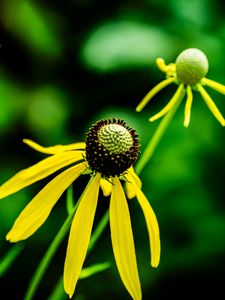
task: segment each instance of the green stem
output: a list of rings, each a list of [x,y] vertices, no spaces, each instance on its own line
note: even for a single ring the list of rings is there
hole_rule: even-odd
[[[77,207],[74,207],[74,212],[69,215],[57,234],[39,264],[32,278],[27,290],[24,300],[29,300],[33,299],[33,297],[40,283],[42,278],[50,263],[54,255],[57,250],[63,239],[67,233],[70,227],[71,222],[73,217],[73,215]]]
[[[178,100],[175,104],[170,110],[163,118],[160,123],[149,142],[143,153],[137,163],[135,168],[135,172],[139,175],[148,162],[152,156],[163,135],[168,127],[181,102],[182,101],[185,94],[183,91]]]
[[[0,277],[2,277],[4,275],[14,262],[24,247],[24,243],[21,243],[20,241],[20,243],[13,245],[9,251],[0,259]]]
[[[72,184],[67,190],[66,202],[66,206],[68,215],[69,215],[73,212],[74,206],[73,193],[73,189]]]
[[[96,243],[99,239],[102,234],[108,223],[109,218],[109,214],[108,209],[101,219],[95,229],[91,237],[90,242],[88,248],[88,254],[91,252],[94,247]],[[55,300],[61,299],[65,299],[65,293],[63,289],[63,277],[61,276],[56,285],[52,293],[48,299],[48,300],[57,299]],[[61,291],[63,290],[63,292]]]
[[[91,252],[96,243],[102,234],[108,223],[109,219],[109,214],[108,209],[101,219],[98,224],[91,237],[90,242],[88,248],[88,253]]]
[[[58,232],[51,244],[47,250],[44,256],[40,262],[31,280],[24,298],[24,300],[32,300],[37,289],[45,272],[47,269],[53,257],[69,229],[75,212],[86,190],[90,184],[93,178],[90,179],[90,180],[78,201]],[[67,194],[68,197],[71,194]]]

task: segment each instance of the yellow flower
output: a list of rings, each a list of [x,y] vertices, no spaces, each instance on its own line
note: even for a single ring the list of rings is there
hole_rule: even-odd
[[[51,155],[30,167],[19,172],[0,187],[0,198],[10,195],[48,176],[64,167],[69,167],[48,183],[31,201],[24,209],[16,220],[12,228],[5,238],[12,242],[23,240],[30,236],[45,222],[53,207],[64,191],[82,174],[90,174],[91,178],[81,197],[79,205],[73,219],[70,231],[64,269],[64,289],[71,299],[74,292],[86,255],[93,225],[94,218],[98,200],[99,189],[101,186],[104,196],[110,196],[109,212],[112,247],[120,276],[131,297],[136,300],[141,299],[141,290],[137,266],[133,236],[128,205],[120,179],[125,180],[128,199],[136,196],[144,215],[149,235],[151,255],[151,266],[157,267],[160,257],[160,243],[158,223],[155,215],[147,199],[141,190],[141,183],[132,166],[138,156],[140,147],[136,132],[132,129],[122,120],[111,119],[99,121],[92,126],[86,136],[86,143],[77,143],[69,145],[58,145],[50,147],[44,147],[30,140],[23,140],[27,145],[42,153]]]
[[[166,114],[169,110],[173,108],[185,92],[187,94],[187,98],[185,106],[184,117],[184,126],[187,128],[190,122],[191,109],[193,97],[192,89],[198,91],[201,95],[206,104],[212,113],[222,126],[225,126],[225,120],[209,95],[203,86],[207,86],[215,90],[220,93],[225,94],[225,86],[212,80],[205,78],[208,71],[208,60],[205,54],[201,50],[194,48],[190,48],[181,52],[174,63],[166,64],[162,58],[157,58],[156,63],[159,69],[166,74],[166,79],[162,81],[149,91],[136,108],[136,111],[140,112],[151,99],[154,96],[165,87],[172,83],[178,84],[178,88],[174,95],[165,107],[158,113],[149,119],[150,121],[154,121]]]

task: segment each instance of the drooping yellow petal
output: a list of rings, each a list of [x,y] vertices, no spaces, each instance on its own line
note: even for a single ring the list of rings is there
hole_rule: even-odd
[[[150,248],[151,254],[151,263],[152,267],[157,267],[159,263],[160,259],[160,253],[161,249],[160,242],[160,236],[158,223],[154,212],[147,199],[143,193],[137,185],[136,186],[136,196],[144,214],[145,219],[149,235]]]
[[[128,199],[131,199],[135,197],[136,193],[136,192],[135,188],[133,184],[135,182],[141,189],[142,184],[140,179],[136,173],[135,172],[133,168],[134,167],[130,167],[127,171],[126,176],[125,174],[126,179],[125,186],[126,192],[126,196],[127,194]]]
[[[201,81],[201,83],[208,86],[216,91],[220,93],[225,94],[225,85],[223,85],[215,81],[205,78],[204,77]]]
[[[165,60],[164,59],[159,57],[159,58],[156,59],[156,64],[159,69],[160,70],[165,73],[166,73],[166,67]]]
[[[162,81],[150,90],[138,105],[136,108],[136,111],[139,112],[143,109],[146,105],[153,97],[155,95],[161,90],[168,85],[175,81],[175,78],[168,78]]]
[[[112,193],[111,195],[109,212],[110,220],[111,235],[112,245],[117,266],[120,276],[124,284],[131,296],[135,300],[140,300],[142,296],[141,295],[141,289],[138,272],[136,258],[133,236],[131,225],[129,210],[126,198],[119,179],[116,177],[113,178]]]
[[[191,109],[193,98],[192,90],[190,85],[187,85],[186,92],[187,90],[187,98],[185,106],[184,119],[184,127],[188,127],[190,122]]]
[[[140,188],[142,187],[142,183],[139,177],[135,172],[133,166],[131,166],[127,171],[127,175],[130,176],[131,176],[132,180],[131,178],[132,182],[134,181],[139,187]]]
[[[202,84],[197,84],[197,88],[201,95],[203,99],[209,108],[212,113],[222,126],[225,126],[225,120],[220,112],[211,98],[204,88],[200,85]]]
[[[103,192],[103,195],[106,197],[110,195],[112,190],[112,183],[111,183],[107,180],[103,178],[101,178],[100,183],[101,188]]]
[[[181,83],[178,88],[174,95],[168,103],[160,112],[156,114],[148,120],[152,122],[166,114],[176,103],[179,99],[182,94],[184,85]]]
[[[132,183],[128,181],[126,181],[125,184],[125,188],[126,194],[128,199],[131,199],[135,197],[136,195],[136,191]]]
[[[100,176],[99,172],[95,177],[91,179],[90,183],[83,194],[79,205],[74,217],[71,227],[68,244],[67,251],[64,268],[64,288],[66,292],[70,298],[72,297],[84,262],[87,251],[94,219],[96,209],[97,205],[100,181],[101,174]]]
[[[30,147],[42,153],[49,154],[57,154],[65,151],[78,150],[84,150],[86,146],[84,142],[75,143],[67,145],[57,145],[48,147],[44,147],[33,141],[29,139],[23,139],[23,142],[29,146]]]
[[[36,164],[23,170],[19,172],[3,184],[0,188],[0,199],[5,197],[18,191],[46,177],[60,169],[70,164],[83,159],[82,152],[80,151],[72,151],[68,152],[64,152],[54,155],[42,160]]]
[[[62,194],[80,174],[84,171],[86,167],[85,163],[81,163],[66,170],[57,176],[44,187],[31,201],[24,209],[16,220],[12,228],[5,238],[11,242],[15,242],[26,239],[30,236],[44,223],[51,211],[53,207]]]

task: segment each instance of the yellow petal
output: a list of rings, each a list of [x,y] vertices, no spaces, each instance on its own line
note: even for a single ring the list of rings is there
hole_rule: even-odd
[[[176,71],[176,65],[173,63],[169,63],[171,64],[166,65],[164,59],[160,58],[157,58],[156,61],[156,63],[158,67],[162,72],[166,73],[167,76],[174,76]]]
[[[101,178],[100,183],[101,188],[103,192],[103,195],[106,197],[110,195],[112,190],[112,182],[111,184],[108,180]]]
[[[70,164],[83,159],[82,152],[80,151],[71,151],[69,152],[63,152],[47,158],[30,167],[27,168],[19,172],[3,184],[0,188],[0,199],[5,197],[18,191],[46,177],[55,172],[61,168],[66,166]]]
[[[141,289],[138,272],[136,258],[133,236],[128,205],[119,179],[116,176],[113,180],[112,191],[110,202],[110,206],[109,213],[110,219],[111,237],[114,254],[118,270],[121,278],[124,284],[131,296],[135,300],[140,300],[142,296],[141,295]]]
[[[187,100],[185,105],[184,122],[184,127],[188,127],[190,122],[191,109],[193,98],[192,90],[190,85],[187,85],[186,92],[187,90]]]
[[[220,93],[225,94],[225,85],[223,85],[215,81],[205,78],[204,77],[201,81],[201,83],[206,85],[210,87]]]
[[[126,181],[125,184],[125,188],[126,194],[128,199],[131,199],[135,197],[136,195],[136,191],[133,185],[134,184],[128,181]]]
[[[203,99],[212,113],[222,126],[225,126],[225,120],[220,112],[211,98],[204,88],[200,85],[202,84],[197,84],[197,88],[201,95]]]
[[[141,189],[142,185],[141,180],[135,172],[133,168],[134,167],[130,167],[127,171],[126,176],[125,176],[127,181],[125,182],[125,186],[126,192],[128,199],[131,199],[135,197],[136,193],[135,187],[134,187],[133,183],[136,183]]]
[[[165,60],[161,58],[157,58],[156,60],[156,64],[159,69],[160,70],[165,73],[166,73],[166,67],[167,67],[165,63]]]
[[[159,263],[160,259],[160,248],[161,250],[160,243],[160,237],[159,228],[158,224],[157,219],[151,206],[147,199],[143,193],[136,184],[136,196],[144,214],[145,219],[149,235],[150,248],[151,254],[151,264],[153,267],[157,267]]]
[[[142,183],[139,177],[135,172],[133,166],[131,166],[127,171],[127,175],[131,177],[129,177],[130,179],[130,181],[135,182],[138,186],[140,188],[142,187]]]
[[[175,81],[175,78],[169,78],[164,80],[151,89],[138,105],[136,108],[136,111],[139,112],[142,110],[151,99],[155,95],[161,90],[168,85]]]
[[[184,85],[182,84],[180,84],[177,90],[174,95],[168,103],[160,112],[156,114],[148,120],[152,121],[150,122],[154,121],[159,118],[166,114],[177,102],[182,94],[183,89]]]
[[[100,174],[98,173],[95,177],[91,179],[90,183],[87,187],[82,197],[72,223],[69,238],[64,268],[64,288],[66,292],[70,298],[72,297],[84,262],[87,251],[94,219],[94,217],[97,205],[99,189],[100,181]]]
[[[51,211],[53,207],[62,194],[71,184],[86,168],[85,163],[81,163],[68,169],[57,176],[44,187],[31,201],[24,209],[16,220],[12,228],[7,235],[6,239],[12,242],[16,242],[20,240],[24,240],[30,236],[44,223]]]
[[[29,146],[37,151],[47,154],[55,154],[60,153],[65,151],[78,150],[84,150],[86,146],[84,142],[70,144],[68,145],[57,145],[48,147],[44,147],[31,140],[27,139],[23,139],[23,142]]]

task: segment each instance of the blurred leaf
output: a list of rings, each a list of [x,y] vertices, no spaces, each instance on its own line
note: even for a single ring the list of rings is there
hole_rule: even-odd
[[[40,10],[32,1],[22,0],[17,1],[9,0],[5,2],[1,14],[1,16],[5,24],[5,26],[32,49],[42,52],[43,54],[55,56],[59,55],[61,50],[60,45],[57,39],[49,21],[45,16],[45,12]]]
[[[190,1],[182,0],[173,0],[169,2],[175,16],[184,22],[189,22],[189,26],[191,21],[191,23],[193,23],[198,26],[201,26],[209,23],[210,19],[211,16],[212,18],[212,8],[211,1],[205,0],[188,0]]]
[[[0,74],[0,79],[1,77],[0,84],[0,134],[2,130],[3,131],[8,130],[13,124],[13,122],[18,115],[19,112],[22,105],[19,100],[21,96],[21,91],[17,86],[17,85],[8,79],[2,74]]]
[[[155,59],[159,56],[166,57],[171,54],[174,41],[172,37],[163,30],[148,24],[131,21],[118,21],[104,24],[93,31],[84,44],[81,54],[85,64],[89,67],[102,71],[110,71],[114,69],[119,69],[137,66],[149,66],[155,64]]]
[[[27,114],[26,119],[28,127],[38,136],[42,135],[42,140],[45,139],[47,140],[49,144],[57,138],[63,140],[64,131],[69,115],[69,108],[66,102],[65,96],[57,89],[53,87],[49,86],[44,86],[32,92],[29,97],[29,102],[27,108]]]

